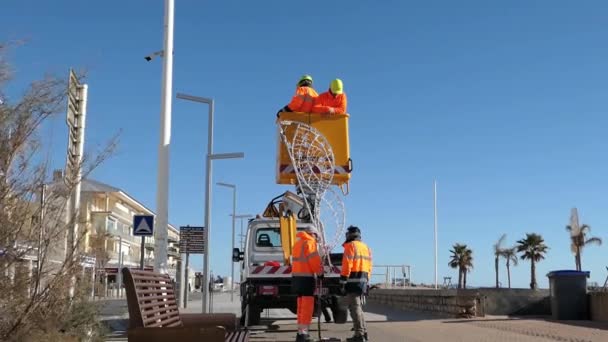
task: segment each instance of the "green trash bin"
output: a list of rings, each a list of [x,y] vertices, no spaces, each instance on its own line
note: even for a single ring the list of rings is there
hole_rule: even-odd
[[[587,279],[591,273],[587,271],[559,270],[550,272],[546,275],[549,279],[552,318],[558,320],[588,320]]]

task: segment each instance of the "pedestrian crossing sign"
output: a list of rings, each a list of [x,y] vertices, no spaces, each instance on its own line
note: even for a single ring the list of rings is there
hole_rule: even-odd
[[[133,228],[134,226],[133,235],[136,236],[153,236],[153,230],[154,216],[150,215],[133,215]]]

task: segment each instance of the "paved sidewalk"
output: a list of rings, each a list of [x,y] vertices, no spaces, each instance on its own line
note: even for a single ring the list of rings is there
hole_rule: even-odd
[[[396,342],[406,341],[419,342],[468,342],[497,341],[539,342],[556,341],[589,342],[608,342],[608,323],[581,321],[563,321],[557,322],[541,317],[512,318],[504,316],[497,316],[474,319],[446,319],[419,312],[404,311],[369,303],[365,308],[370,340]],[[263,313],[263,326],[254,327],[251,342],[275,341],[294,341],[297,329],[294,315],[287,310],[270,310]],[[102,313],[102,318],[114,332],[108,336],[107,341],[126,341],[126,330],[128,323],[126,300],[107,300]],[[238,315],[240,304],[237,298],[231,303],[229,293],[216,293],[214,300],[214,312],[233,312]],[[328,324],[322,323],[322,337],[335,337],[343,339],[352,336],[351,324]],[[202,302],[198,293],[188,304],[188,308],[180,311],[196,313],[201,312]],[[317,335],[317,322],[315,318],[311,333],[316,339]]]

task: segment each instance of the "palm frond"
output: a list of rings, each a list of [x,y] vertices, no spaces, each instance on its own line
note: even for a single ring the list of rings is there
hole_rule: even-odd
[[[594,244],[600,246],[602,243],[602,239],[597,237],[593,237],[587,240],[586,240],[584,244],[587,245],[592,245]]]
[[[506,234],[503,234],[499,239],[493,246],[494,251],[495,255],[499,256],[501,252],[502,248],[502,244],[503,246],[505,239],[506,241]]]

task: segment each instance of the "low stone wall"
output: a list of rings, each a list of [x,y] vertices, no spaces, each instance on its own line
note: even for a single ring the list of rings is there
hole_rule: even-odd
[[[608,292],[590,292],[589,295],[589,300],[590,316],[591,320],[596,321],[601,321],[608,322]]]
[[[393,307],[399,309],[411,310],[429,312],[452,317],[483,317],[484,315],[482,298],[477,290],[442,290],[426,289],[422,290],[418,289],[376,289],[369,292],[368,301]]]
[[[480,295],[484,298],[485,308],[485,313],[489,315],[551,315],[550,296],[550,291],[545,289],[533,290],[529,289],[483,288],[478,289]]]

